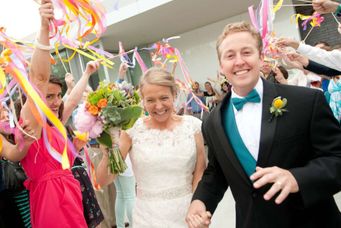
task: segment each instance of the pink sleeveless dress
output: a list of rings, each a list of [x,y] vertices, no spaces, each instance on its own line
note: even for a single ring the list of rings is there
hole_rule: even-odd
[[[21,162],[22,165],[28,177],[24,184],[29,191],[31,212],[31,217],[32,227],[37,228],[43,228],[47,227],[52,228],[62,228],[87,227],[83,212],[81,191],[79,182],[74,178],[70,170],[62,170],[61,164],[50,156],[44,144],[43,138],[42,136],[39,140],[32,143],[25,158]],[[64,146],[63,139],[56,131],[53,127],[51,130],[53,134],[50,144],[58,151],[63,151]],[[72,166],[73,158],[70,150],[68,152],[68,156]]]

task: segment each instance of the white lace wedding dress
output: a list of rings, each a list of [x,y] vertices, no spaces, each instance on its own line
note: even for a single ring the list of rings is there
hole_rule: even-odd
[[[132,139],[132,148],[130,152],[130,156],[137,185],[137,197],[133,213],[133,228],[186,228],[185,218],[192,196],[192,182],[196,161],[196,145],[194,136],[196,132],[201,131],[201,121],[195,117],[189,116],[182,116],[182,122],[171,131],[167,130],[148,129],[141,118],[135,123],[134,127],[126,131]]]

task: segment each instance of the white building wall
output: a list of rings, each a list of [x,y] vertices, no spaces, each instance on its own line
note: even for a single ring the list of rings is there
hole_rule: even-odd
[[[152,9],[172,1],[174,0],[156,0],[158,1],[152,0],[127,0],[118,2],[118,5],[115,5],[113,0],[104,0],[102,3],[108,13],[106,14],[107,25],[111,25],[145,12]],[[118,8],[119,10],[116,9]]]

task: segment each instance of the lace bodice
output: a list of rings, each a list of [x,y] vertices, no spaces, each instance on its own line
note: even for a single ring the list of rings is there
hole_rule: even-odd
[[[143,119],[139,119],[132,128],[127,131],[132,140],[132,147],[130,152],[130,156],[137,185],[137,197],[133,212],[133,228],[186,228],[185,218],[192,196],[192,186],[193,174],[196,162],[196,150],[195,133],[200,131],[201,127],[201,121],[195,117],[189,116],[183,116],[181,122],[172,130],[165,130],[149,129],[145,124]]]
[[[193,173],[196,161],[196,152],[195,133],[201,130],[201,121],[195,117],[189,116],[182,116],[181,122],[172,130],[168,130],[148,129],[141,117],[135,124],[134,127],[127,131],[132,140],[132,148],[130,152],[131,160],[137,184],[138,196],[153,198],[157,198],[158,193],[160,193],[160,198],[167,198],[167,192],[174,195],[174,192],[181,194],[181,189],[191,189],[192,183]]]

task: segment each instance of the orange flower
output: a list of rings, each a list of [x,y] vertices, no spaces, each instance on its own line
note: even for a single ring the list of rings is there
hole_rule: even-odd
[[[103,108],[107,106],[107,99],[103,98],[104,99],[100,99],[97,104],[98,109],[99,108]]]
[[[96,116],[97,114],[98,116],[99,110],[96,106],[92,105],[90,105],[88,109],[88,112],[92,113],[91,114]]]

